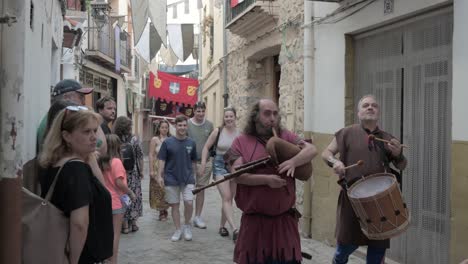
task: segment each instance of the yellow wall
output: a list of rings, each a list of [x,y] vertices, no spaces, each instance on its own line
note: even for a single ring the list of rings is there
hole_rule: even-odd
[[[450,247],[451,263],[459,263],[464,259],[468,258],[468,161],[468,141],[454,141],[452,144],[452,158],[451,205],[451,242]]]
[[[313,161],[314,170],[313,175],[313,179],[314,183],[312,189],[311,198],[312,202],[311,219],[311,236],[313,239],[323,241],[330,245],[335,245],[334,231],[336,220],[336,212],[337,200],[339,192],[339,186],[336,182],[337,178],[332,171],[321,159],[321,152],[326,148],[333,138],[333,135],[327,134],[313,133],[314,143],[319,151],[319,154]]]

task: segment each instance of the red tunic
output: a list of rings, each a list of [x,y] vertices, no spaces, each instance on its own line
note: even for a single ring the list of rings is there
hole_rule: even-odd
[[[267,260],[289,261],[293,260],[302,261],[301,253],[300,240],[298,229],[298,219],[287,212],[295,205],[295,180],[290,177],[286,177],[287,185],[281,188],[271,188],[265,185],[259,186],[253,186],[238,184],[235,199],[237,205],[243,212],[239,234],[234,253],[234,261],[239,264],[256,263],[263,263]],[[242,157],[242,162],[245,163],[263,158],[268,155],[263,144],[254,137],[247,135],[241,135],[235,139],[228,154]],[[281,138],[295,144],[299,141],[298,137],[291,132],[283,130],[281,134]],[[277,174],[277,170],[270,166],[258,169],[250,173],[267,174]]]

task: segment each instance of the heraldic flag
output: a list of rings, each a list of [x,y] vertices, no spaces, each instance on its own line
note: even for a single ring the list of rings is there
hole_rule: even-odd
[[[150,71],[150,77],[148,91],[148,96],[151,97],[164,99],[169,102],[189,104],[194,105],[197,101],[197,91],[199,84],[198,80],[194,79],[177,76],[169,74],[164,72],[158,71],[156,76]]]
[[[245,0],[231,0],[231,8],[235,7],[236,6]]]

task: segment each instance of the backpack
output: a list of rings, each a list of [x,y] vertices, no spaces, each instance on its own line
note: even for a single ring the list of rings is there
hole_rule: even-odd
[[[123,165],[126,171],[130,171],[133,170],[134,166],[136,161],[134,152],[132,144],[130,142],[126,142],[121,145],[121,156]]]
[[[68,249],[69,227],[69,220],[62,211],[50,203],[55,187],[57,180],[62,169],[69,160],[65,164],[61,166],[54,178],[53,182],[48,191],[45,198],[43,198],[22,187],[22,215],[21,219],[22,227],[22,263],[26,264],[68,263]]]

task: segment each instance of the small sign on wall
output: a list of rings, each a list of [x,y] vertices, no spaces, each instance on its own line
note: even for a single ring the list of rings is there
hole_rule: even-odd
[[[384,0],[384,15],[390,14],[394,12],[394,0]]]

